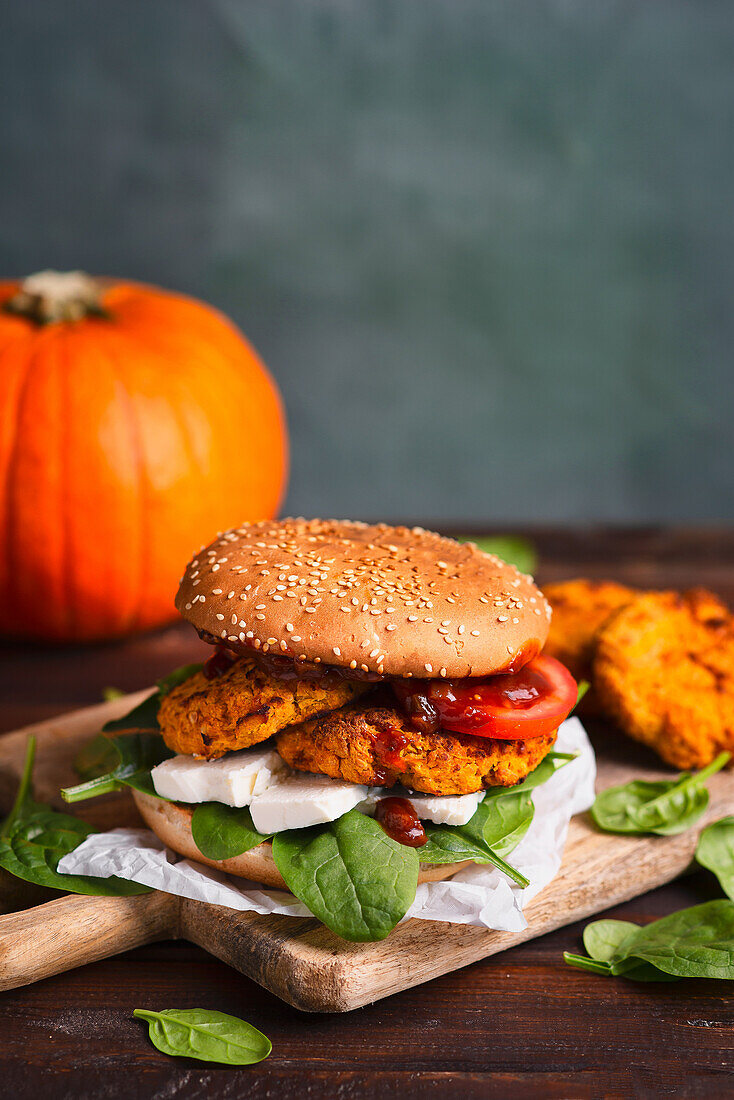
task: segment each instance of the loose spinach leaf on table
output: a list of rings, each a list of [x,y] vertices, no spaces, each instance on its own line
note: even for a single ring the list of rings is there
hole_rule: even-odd
[[[734,980],[734,903],[728,899],[719,899],[673,913],[646,926],[629,926],[628,922],[604,921],[596,922],[584,932],[584,942],[590,958],[564,952],[564,958],[569,965],[610,976],[622,975],[633,980],[673,980],[683,978],[714,978]],[[594,925],[607,926],[596,932]]]
[[[245,807],[237,808],[214,802],[198,804],[193,811],[191,827],[193,839],[201,854],[211,859],[221,860],[235,857],[270,839],[273,834],[262,835],[255,829],[249,808]]]
[[[172,1056],[193,1058],[203,1061],[232,1065],[249,1065],[262,1061],[271,1053],[272,1044],[265,1035],[248,1023],[233,1016],[213,1010],[201,1009],[170,1009],[159,1011],[135,1009],[132,1015],[149,1023],[149,1039],[159,1051]]]
[[[633,935],[639,931],[640,926],[631,922],[609,919],[602,919],[587,925],[583,935],[584,946],[593,961],[611,965],[611,960],[620,952],[624,943]],[[631,980],[661,982],[679,980],[673,976],[664,974],[648,963],[644,962],[625,973],[625,977]],[[571,956],[569,957],[583,960],[583,956]]]
[[[515,565],[520,572],[532,574],[537,566],[537,555],[534,545],[527,539],[517,536],[503,536],[487,537],[457,536],[457,541],[461,543],[474,542],[482,552],[494,555],[511,564]]]
[[[672,835],[685,831],[697,821],[707,808],[709,796],[704,782],[723,767],[730,760],[730,754],[724,751],[709,765],[698,773],[685,772],[674,779],[657,781],[634,780],[624,785],[609,788],[598,795],[590,813],[598,827],[608,832],[643,834]]]
[[[352,810],[336,821],[306,829],[276,833],[272,842],[274,860],[288,887],[320,921],[346,940],[364,942],[384,939],[405,914],[415,898],[419,867],[418,850],[400,844],[388,837],[377,822],[356,810]]]
[[[158,732],[139,732],[106,739],[118,762],[111,770],[72,787],[62,789],[61,794],[65,801],[72,803],[118,790],[122,786],[130,786],[149,794],[156,795],[150,775],[151,768],[174,755],[166,746]],[[107,760],[106,751],[99,747],[98,758]]]
[[[147,892],[149,888],[126,880],[115,878],[102,879],[89,876],[59,874],[56,869],[60,859],[73,850],[88,836],[97,830],[73,816],[54,811],[51,806],[33,801],[30,791],[36,739],[30,738],[21,782],[13,808],[0,828],[0,867],[16,877],[35,884],[66,892],[108,896],[129,895]]]
[[[729,898],[734,899],[734,816],[727,816],[713,823],[702,830],[699,838],[695,856],[698,863],[715,874],[724,892]]]

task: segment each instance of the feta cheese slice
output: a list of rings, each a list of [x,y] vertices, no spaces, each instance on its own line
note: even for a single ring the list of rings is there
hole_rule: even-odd
[[[413,806],[420,819],[438,824],[455,825],[465,825],[473,816],[479,804],[485,797],[485,791],[459,796],[440,796],[424,795],[409,791],[401,787],[390,788],[376,787],[368,787],[366,796],[357,808],[366,815],[375,816],[377,802],[386,797],[399,797],[408,800]]]
[[[291,829],[299,829],[336,820],[363,801],[367,793],[367,787],[333,779],[322,775],[306,773],[295,773],[280,778],[252,800],[250,810],[255,828],[264,835]]]
[[[426,795],[410,792],[406,792],[403,796],[410,801],[420,819],[438,824],[457,826],[466,824],[474,815],[479,804],[485,798],[485,791],[455,796],[444,796]]]
[[[219,760],[211,761],[196,760],[192,756],[178,755],[164,761],[151,770],[153,784],[157,793],[172,800],[190,803],[216,801],[234,807],[248,806],[254,798],[267,790],[277,776],[288,769],[285,762],[275,750],[255,748],[227,754]]]

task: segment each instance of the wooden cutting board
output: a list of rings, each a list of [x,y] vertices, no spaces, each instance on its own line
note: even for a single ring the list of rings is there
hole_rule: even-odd
[[[302,1011],[346,1012],[423,982],[627,900],[675,878],[689,867],[702,826],[734,810],[734,775],[716,774],[708,783],[711,798],[707,812],[695,828],[675,838],[600,835],[585,814],[572,820],[560,874],[524,910],[529,927],[520,933],[492,932],[481,928],[418,920],[401,922],[384,942],[354,945],[340,939],[314,919],[253,915],[155,892],[134,897],[106,898],[71,895],[44,901],[46,892],[0,875],[0,989],[11,989],[153,941],[181,937],[198,944]],[[0,737],[0,810],[8,810],[21,772],[28,734],[36,735],[35,797],[69,811],[59,796],[59,788],[77,781],[71,765],[76,752],[107,720],[125,713],[148,693],[140,693],[75,712]],[[653,779],[671,775],[655,767],[651,754],[618,736],[597,742],[599,789],[636,777]],[[127,792],[84,803],[80,815],[101,829],[141,823]]]

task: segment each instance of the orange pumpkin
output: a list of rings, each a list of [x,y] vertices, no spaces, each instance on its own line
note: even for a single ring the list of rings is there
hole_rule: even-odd
[[[239,522],[271,517],[277,512],[286,477],[287,441],[283,410],[277,388],[252,347],[227,319],[201,302],[155,288],[127,282],[91,279],[81,273],[44,272],[23,282],[0,283],[0,627],[2,634],[58,641],[112,638],[170,621],[178,578],[191,554],[220,530]]]

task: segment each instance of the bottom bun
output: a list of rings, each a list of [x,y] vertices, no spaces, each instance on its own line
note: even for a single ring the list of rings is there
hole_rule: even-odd
[[[146,824],[169,848],[188,859],[196,861],[237,876],[269,886],[288,890],[286,884],[275,864],[272,854],[272,844],[268,841],[238,856],[223,860],[213,860],[202,855],[194,842],[191,831],[192,809],[188,806],[161,799],[133,789],[132,793],[139,812]],[[471,861],[462,861],[456,863],[437,865],[421,865],[418,879],[419,883],[444,880],[464,867],[470,865]]]

